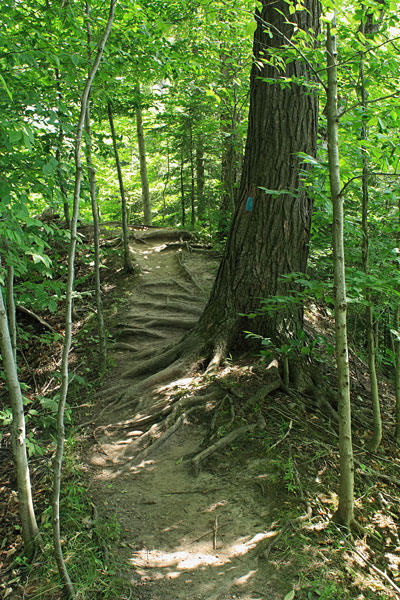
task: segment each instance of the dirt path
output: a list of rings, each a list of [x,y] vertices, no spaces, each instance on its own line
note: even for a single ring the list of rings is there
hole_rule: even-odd
[[[123,556],[126,567],[125,576],[132,585],[132,597],[147,600],[225,600],[237,598],[244,600],[281,599],[293,588],[297,577],[290,560],[278,566],[259,559],[261,545],[268,545],[276,532],[275,507],[282,502],[279,486],[262,484],[267,478],[265,458],[235,453],[230,463],[216,455],[197,477],[193,474],[184,458],[198,452],[205,434],[204,421],[197,420],[195,407],[189,420],[174,413],[174,406],[183,399],[194,405],[196,400],[215,405],[223,399],[223,392],[214,382],[204,381],[199,376],[161,383],[149,389],[144,388],[134,401],[122,409],[114,394],[102,392],[102,403],[96,416],[95,441],[87,458],[91,477],[90,492],[101,516],[115,515],[121,525],[122,537],[118,550]],[[165,238],[153,238],[133,243],[142,269],[138,284],[129,295],[129,303],[117,327],[117,343],[114,350],[116,366],[109,383],[113,391],[120,383],[122,391],[138,382],[122,376],[129,365],[134,366],[138,356],[154,356],[166,344],[179,339],[198,319],[215,275],[217,261],[204,254],[185,252],[175,247],[169,249]],[[157,446],[160,432],[169,427],[170,436]],[[156,419],[157,411],[169,416]]]

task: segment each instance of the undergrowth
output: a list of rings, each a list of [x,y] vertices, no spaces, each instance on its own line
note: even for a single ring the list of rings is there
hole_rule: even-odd
[[[81,466],[77,461],[77,450],[72,433],[66,441],[65,449],[64,474],[61,507],[63,546],[64,558],[72,581],[76,589],[78,599],[93,600],[123,598],[126,586],[118,576],[121,565],[116,554],[107,550],[118,542],[120,534],[119,524],[112,515],[105,521],[101,520],[88,492]],[[52,600],[60,597],[60,582],[53,554],[51,523],[51,509],[49,497],[40,518],[40,526],[44,541],[42,554],[30,565],[22,558],[15,560],[16,564],[22,566],[21,575],[24,580],[24,597],[30,599]]]

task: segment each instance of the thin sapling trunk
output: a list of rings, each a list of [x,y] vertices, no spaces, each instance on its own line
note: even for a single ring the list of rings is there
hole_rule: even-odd
[[[124,262],[124,270],[128,273],[133,273],[135,270],[131,261],[129,243],[129,235],[127,211],[127,205],[124,185],[123,182],[122,171],[120,163],[118,150],[111,102],[108,102],[108,115],[110,126],[117,171],[121,198],[122,237],[123,241]]]
[[[328,79],[327,102],[328,152],[330,190],[333,207],[333,254],[335,310],[336,359],[339,391],[338,396],[340,471],[339,494],[339,505],[334,517],[335,521],[348,528],[355,525],[354,512],[354,467],[351,424],[350,380],[347,335],[347,316],[344,245],[344,223],[343,200],[341,189],[339,157],[338,119],[337,96],[337,55],[335,30],[336,26],[336,18],[328,26],[326,47],[327,49],[327,75]]]
[[[106,333],[104,320],[100,272],[100,231],[97,202],[96,185],[96,173],[92,157],[91,125],[90,124],[90,104],[88,99],[85,118],[86,142],[86,158],[89,181],[94,234],[94,265],[95,287],[95,294],[97,314],[99,341],[99,364],[100,372],[104,373],[107,363],[107,356]],[[91,56],[90,46],[91,42],[90,11],[88,2],[86,2],[87,26],[87,35],[89,54],[89,60]]]
[[[77,226],[79,211],[80,190],[82,175],[81,150],[82,137],[90,91],[95,75],[98,69],[111,28],[114,16],[116,0],[111,0],[106,27],[98,48],[96,56],[87,78],[80,104],[80,112],[75,141],[75,177],[73,207],[70,231],[71,235],[68,256],[68,270],[66,290],[65,329],[61,370],[61,386],[57,417],[57,444],[54,462],[53,511],[53,530],[54,548],[57,565],[65,593],[68,598],[76,598],[74,587],[68,573],[64,560],[61,543],[60,520],[60,498],[61,480],[65,433],[64,420],[65,407],[68,391],[68,360],[72,338],[72,302],[74,278],[74,268],[77,237]]]
[[[32,557],[39,546],[40,540],[39,530],[37,524],[33,504],[26,445],[25,421],[23,399],[19,382],[16,363],[9,330],[9,326],[1,286],[0,287],[0,347],[3,365],[12,412],[11,437],[16,470],[19,508],[21,523],[22,536],[24,543],[24,550],[27,557]]]
[[[368,448],[372,451],[376,451],[380,445],[382,437],[382,422],[379,397],[378,381],[376,367],[376,348],[374,332],[374,317],[373,300],[371,292],[367,288],[366,293],[366,300],[367,304],[365,313],[366,319],[366,329],[369,373],[371,392],[371,398],[373,413],[373,435],[368,444]],[[362,250],[362,258],[363,270],[366,276],[369,274],[369,236],[368,215],[369,195],[368,176],[369,178],[368,156],[365,144],[368,138],[368,133],[365,114],[367,107],[367,93],[365,85],[364,68],[364,60],[361,58],[359,70],[361,89],[361,101],[364,113],[361,131],[362,179],[362,231],[363,235]]]
[[[7,294],[7,308],[8,324],[10,335],[11,342],[15,365],[17,366],[17,332],[16,315],[16,311],[14,295],[14,267],[10,266],[7,266],[7,284],[6,288]]]
[[[146,151],[143,124],[142,111],[140,103],[140,86],[137,90],[138,96],[136,111],[136,119],[137,135],[139,155],[140,172],[142,191],[143,211],[144,217],[143,224],[150,227],[152,221],[151,210],[151,206],[149,186],[148,175],[147,170]]]

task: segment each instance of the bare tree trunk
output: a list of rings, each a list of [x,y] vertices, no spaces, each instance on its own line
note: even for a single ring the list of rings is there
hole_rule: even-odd
[[[395,429],[395,439],[398,444],[400,444],[400,335],[399,331],[400,323],[400,306],[397,302],[395,313],[394,325],[396,332],[396,336],[394,341],[395,355],[395,396],[396,400]],[[399,215],[400,213],[400,205],[399,207]]]
[[[394,337],[395,369],[395,396],[396,400],[395,419],[396,422],[395,427],[395,439],[398,444],[400,444],[400,303],[397,302],[394,315],[394,328],[395,332]],[[398,220],[397,245],[398,248],[400,244],[400,198],[399,196],[397,209],[398,213]],[[400,271],[400,266],[397,262],[397,269]]]
[[[100,232],[96,192],[96,173],[92,158],[91,126],[90,123],[90,104],[88,99],[85,116],[86,144],[86,157],[89,180],[94,233],[94,264],[95,286],[95,294],[97,313],[99,340],[99,364],[100,372],[104,374],[107,364],[107,354],[106,335],[104,319],[101,287],[100,268]],[[86,2],[87,28],[87,35],[89,54],[89,59],[91,59],[90,42],[91,44],[90,10],[88,2]]]
[[[180,176],[181,196],[182,221],[182,227],[185,227],[185,199],[184,178],[184,165],[183,154],[183,150],[181,150]]]
[[[61,119],[59,116],[59,122],[58,141],[55,158],[56,158],[58,164],[57,169],[60,189],[63,200],[63,210],[67,228],[70,228],[71,224],[68,201],[68,195],[64,184],[64,180],[61,167],[60,168],[61,156],[61,148],[62,150],[64,136],[62,126]],[[59,69],[56,67],[55,72],[57,84],[57,97],[60,102],[62,98],[60,83],[60,76]]]
[[[366,319],[366,329],[369,373],[371,392],[371,398],[373,413],[373,435],[371,439],[368,443],[368,448],[372,451],[376,451],[380,445],[382,437],[382,421],[380,407],[378,383],[376,368],[376,345],[374,333],[374,326],[373,322],[374,318],[373,299],[370,291],[366,289],[366,300],[367,304],[365,313]],[[363,270],[366,276],[369,274],[369,235],[368,216],[369,194],[368,178],[369,174],[368,161],[368,154],[364,143],[368,138],[368,134],[365,116],[365,112],[367,108],[367,92],[365,87],[364,68],[364,62],[362,57],[360,61],[359,73],[361,88],[361,101],[364,112],[361,133],[361,151],[363,168],[362,171],[362,231],[363,235],[362,246],[362,256]]]
[[[7,297],[7,306],[8,324],[14,360],[17,369],[17,334],[16,313],[14,293],[14,268],[11,266],[7,266],[7,283],[6,287]]]
[[[197,194],[197,206],[198,220],[200,221],[204,220],[205,216],[205,179],[204,156],[204,151],[203,146],[200,140],[197,142],[196,153],[196,172]]]
[[[137,135],[139,155],[140,172],[142,189],[143,210],[144,216],[144,225],[150,226],[152,221],[149,185],[147,169],[146,152],[143,126],[142,113],[140,102],[140,85],[137,89],[137,96],[136,117]]]
[[[269,314],[259,310],[262,305],[260,299],[291,294],[293,287],[283,276],[290,273],[305,272],[307,259],[312,210],[312,201],[302,183],[300,171],[304,168],[299,152],[315,156],[316,146],[318,101],[305,84],[298,83],[313,78],[309,67],[301,61],[293,61],[287,64],[284,74],[267,60],[269,46],[276,51],[285,46],[285,39],[280,32],[289,40],[294,32],[293,18],[297,20],[297,26],[306,31],[318,29],[319,3],[309,0],[305,3],[306,9],[289,16],[289,4],[282,0],[273,5],[267,0],[263,0],[262,10],[256,10],[257,29],[255,33],[253,50],[256,60],[251,71],[249,122],[243,170],[237,203],[224,253],[209,301],[195,331],[206,332],[208,344],[232,349],[245,346],[245,330],[273,339],[280,344],[286,339],[295,336],[303,323],[303,308],[295,306]],[[278,80],[283,76],[296,78],[298,82],[282,88]],[[266,32],[266,23],[271,23],[272,38]],[[258,314],[254,319],[246,318],[249,313]],[[285,190],[276,195],[269,190]]]
[[[191,184],[191,224],[193,228],[195,224],[195,184],[194,167],[193,144],[193,122],[191,116],[189,119],[189,140],[190,162]]]
[[[337,104],[337,60],[336,37],[334,31],[336,27],[336,18],[328,27],[326,47],[327,51],[327,72],[328,78],[327,101],[328,153],[331,200],[333,205],[333,252],[335,312],[336,360],[338,377],[339,395],[338,409],[339,421],[340,480],[339,487],[339,506],[334,515],[334,520],[348,528],[355,524],[354,513],[354,468],[351,423],[350,384],[349,364],[347,338],[347,314],[345,272],[344,239],[343,232],[344,225],[343,198],[341,194],[340,169],[339,164],[338,113]]]
[[[115,9],[116,0],[110,0],[110,6],[107,24],[103,35],[92,67],[86,81],[80,104],[80,112],[75,141],[75,178],[73,208],[71,223],[71,236],[68,254],[68,272],[66,290],[65,329],[61,370],[61,387],[57,418],[57,445],[54,463],[53,514],[53,533],[55,554],[57,565],[66,596],[72,599],[76,598],[74,587],[70,578],[64,561],[61,542],[60,521],[60,500],[61,480],[65,433],[64,418],[65,407],[68,391],[68,360],[72,337],[72,302],[74,278],[74,268],[77,237],[77,224],[79,212],[80,189],[82,176],[81,145],[87,106],[93,80],[98,69],[105,45],[112,27]]]
[[[170,160],[169,147],[167,144],[167,170],[166,177],[164,182],[164,186],[162,195],[163,201],[163,208],[162,221],[163,225],[165,223],[166,209],[166,194],[168,186],[170,174]]]
[[[108,102],[108,114],[113,144],[116,165],[118,176],[121,199],[122,217],[122,231],[124,254],[124,270],[128,273],[133,273],[135,270],[131,262],[129,243],[129,234],[127,214],[127,206],[126,199],[118,150],[115,130],[113,118],[111,102]]]
[[[27,456],[26,444],[25,421],[23,401],[9,329],[9,325],[3,299],[2,289],[0,285],[0,346],[5,375],[12,412],[12,423],[11,430],[12,444],[16,470],[17,479],[19,510],[25,555],[31,558],[39,546],[40,538],[33,505],[29,470]],[[10,296],[10,290],[7,295]]]

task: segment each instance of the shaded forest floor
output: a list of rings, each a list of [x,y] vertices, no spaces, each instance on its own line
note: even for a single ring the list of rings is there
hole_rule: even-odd
[[[67,481],[69,485],[65,513],[73,513],[80,490],[89,500],[90,513],[75,518],[76,538],[90,539],[98,548],[98,562],[92,567],[102,581],[108,578],[108,591],[89,583],[79,597],[154,600],[234,600],[316,600],[397,598],[396,585],[400,585],[400,556],[398,490],[399,455],[390,438],[390,418],[385,421],[385,446],[376,454],[367,453],[364,445],[370,434],[369,392],[363,364],[355,357],[352,363],[352,384],[356,462],[357,516],[369,535],[353,539],[331,522],[338,484],[337,429],[333,410],[293,391],[289,395],[280,388],[276,361],[262,362],[254,355],[231,357],[213,377],[198,371],[185,378],[155,381],[131,378],[129,372],[142,358],[156,356],[165,345],[175,343],[196,321],[206,301],[218,264],[218,256],[182,240],[180,232],[152,229],[135,231],[131,244],[141,268],[140,275],[129,279],[116,269],[115,257],[110,259],[105,277],[107,325],[114,342],[110,353],[113,366],[100,383],[95,372],[95,318],[87,319],[87,306],[76,307],[81,317],[71,364],[77,380],[73,388],[74,440],[67,449]],[[13,561],[21,543],[11,524],[17,519],[9,440],[5,435],[1,447],[8,478],[0,493],[4,531],[0,557],[6,573],[2,589],[5,598],[59,598],[54,582],[54,564],[48,567],[48,582],[38,581],[26,565]],[[47,516],[49,503],[42,498],[51,478],[43,457],[33,457],[35,500]],[[308,310],[307,332],[331,334],[330,318],[315,306]],[[331,357],[315,363],[328,387],[336,385]],[[390,415],[393,401],[388,385],[382,387],[383,414]],[[84,580],[84,560],[78,567],[70,558],[72,580]],[[106,233],[107,243],[112,244],[116,232],[111,229]],[[51,380],[37,373],[38,387]],[[40,521],[48,525],[48,516]]]

